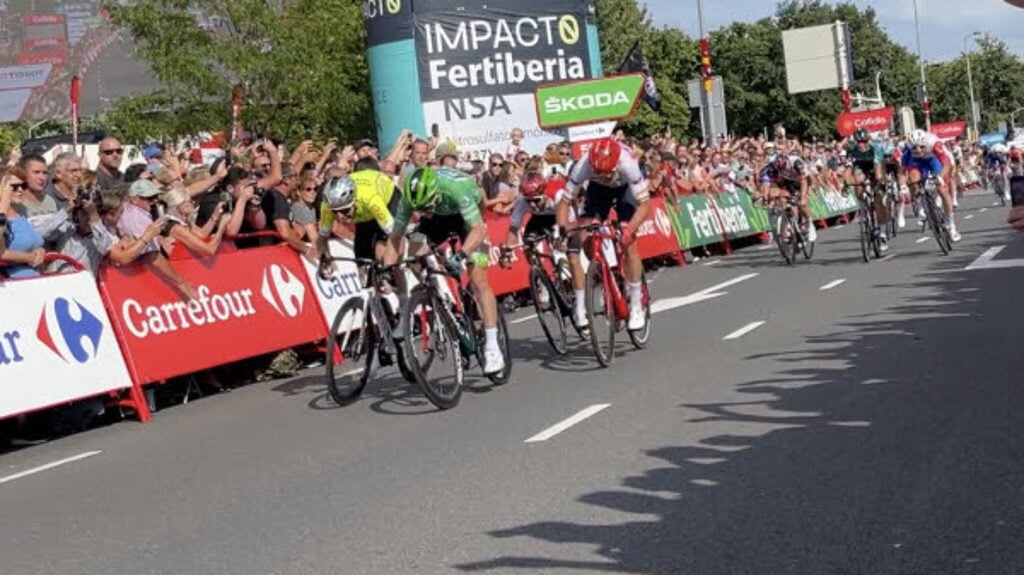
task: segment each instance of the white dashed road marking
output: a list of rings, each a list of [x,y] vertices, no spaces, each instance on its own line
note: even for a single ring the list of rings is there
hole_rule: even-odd
[[[828,283],[820,287],[818,291],[827,291],[832,289],[840,285],[847,280],[841,278]]]
[[[103,452],[98,450],[86,452],[73,456],[36,467],[17,473],[0,478],[0,484],[6,483],[12,481],[47,470],[69,463],[80,460],[100,454]]]
[[[564,420],[525,440],[526,443],[542,442],[547,440],[592,416],[609,407],[612,404],[596,404],[586,408]]]
[[[737,339],[751,332],[765,324],[765,321],[755,321],[725,336],[722,340],[732,340]]]

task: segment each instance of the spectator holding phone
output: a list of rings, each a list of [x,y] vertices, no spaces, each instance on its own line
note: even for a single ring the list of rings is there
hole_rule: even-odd
[[[168,190],[162,196],[162,200],[167,209],[166,223],[161,230],[161,235],[166,239],[162,242],[168,253],[172,253],[180,243],[194,253],[204,256],[212,256],[217,252],[231,216],[225,212],[223,201],[216,206],[213,215],[204,227],[194,227],[194,219],[196,209],[182,188]]]

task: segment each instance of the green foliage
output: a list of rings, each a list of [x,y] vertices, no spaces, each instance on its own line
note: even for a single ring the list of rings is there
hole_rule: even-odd
[[[165,87],[162,91],[118,101],[109,115],[110,123],[130,142],[157,135],[172,136],[216,128],[230,130],[230,100],[233,86],[242,85],[244,97],[243,122],[248,130],[289,140],[298,139],[307,128],[317,134],[367,135],[372,128],[361,4],[352,0],[295,0],[283,11],[263,0],[140,0],[131,4],[109,4],[113,22],[134,37],[139,57],[148,62],[156,79]]]
[[[991,37],[985,37],[978,40],[969,55],[975,96],[981,110],[979,129],[982,133],[995,131],[1000,121],[1010,122],[1010,115],[1024,105],[1024,62],[1010,52],[1005,43]],[[970,94],[967,79],[967,61],[965,55],[955,60],[930,66],[927,70],[930,96],[932,100],[932,113],[934,123],[970,119]]]

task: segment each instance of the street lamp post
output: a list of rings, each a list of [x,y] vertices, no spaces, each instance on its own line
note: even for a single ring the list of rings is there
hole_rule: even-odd
[[[981,32],[976,31],[969,34],[964,37],[964,52],[966,61],[968,85],[969,89],[970,107],[970,115],[973,131],[976,138],[979,133],[978,125],[979,121],[975,99],[971,67],[971,61],[970,54],[967,48],[968,39],[981,35]]]
[[[920,65],[921,85],[922,109],[924,114],[926,130],[930,130],[931,125],[930,116],[930,106],[927,89],[927,83],[925,69],[925,62],[922,51],[921,46],[920,26],[918,12],[918,1],[914,0],[913,4],[916,35],[916,42]]]
[[[1019,107],[1010,113],[1010,117],[1011,137],[1013,132],[1015,132],[1015,115],[1019,112],[1024,111],[1024,107]]]

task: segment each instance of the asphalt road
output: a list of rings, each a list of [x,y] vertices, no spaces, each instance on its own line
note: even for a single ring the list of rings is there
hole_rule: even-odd
[[[160,412],[151,424],[122,423],[0,457],[0,551],[4,574],[131,574],[736,573],[1024,573],[1024,388],[1021,384],[1021,268],[991,263],[1024,257],[1024,241],[1005,228],[1005,209],[991,206],[993,196],[977,194],[963,200],[958,220],[965,239],[949,257],[908,227],[885,260],[861,264],[855,226],[822,230],[814,260],[786,268],[775,250],[754,248],[657,274],[652,287],[660,308],[648,350],[623,349],[611,369],[599,369],[585,346],[553,359],[534,320],[512,324],[516,359],[513,382],[499,390],[479,383],[453,411],[436,413],[417,392],[393,378],[372,386],[360,403],[335,409],[314,373],[291,381],[254,385]],[[543,441],[525,441],[588,407],[590,416]],[[988,251],[990,268],[964,270]],[[75,456],[82,458],[22,476],[16,475]]]

